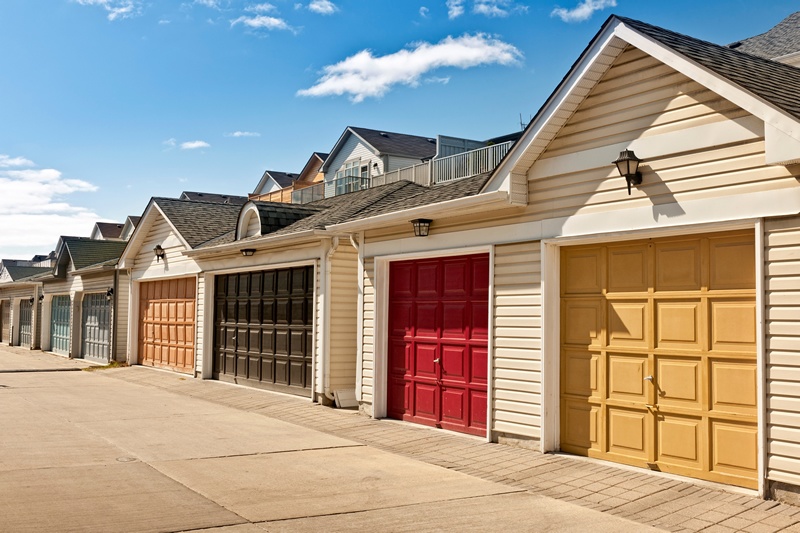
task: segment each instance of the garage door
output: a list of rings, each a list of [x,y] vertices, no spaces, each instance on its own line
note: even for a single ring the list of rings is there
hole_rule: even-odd
[[[398,262],[390,264],[388,412],[390,417],[477,435],[485,435],[487,415],[487,371],[489,255],[477,255]]]
[[[95,293],[84,295],[82,303],[82,344],[81,357],[99,362],[108,362],[110,350],[111,308],[110,302],[104,293]]]
[[[0,342],[6,343],[10,343],[10,328],[11,324],[10,319],[10,304],[8,300],[0,301]]]
[[[51,336],[51,350],[56,353],[62,355],[69,355],[70,329],[70,295],[59,295],[53,297],[51,304],[51,326],[50,330]]]
[[[314,267],[306,266],[296,268],[216,276],[214,361],[213,376],[218,379],[307,396],[311,395],[313,333]]]
[[[755,250],[753,232],[714,234],[600,246],[565,248],[562,252],[561,317],[561,447],[564,451],[698,478],[757,488],[757,420]]]
[[[138,364],[188,373],[192,373],[194,369],[194,340],[196,289],[195,278],[184,278],[180,279],[140,283],[140,310]]]
[[[19,327],[20,331],[19,338],[19,345],[21,346],[30,347],[32,342],[32,317],[33,315],[32,310],[33,306],[29,299],[25,299],[20,302],[20,314]]]

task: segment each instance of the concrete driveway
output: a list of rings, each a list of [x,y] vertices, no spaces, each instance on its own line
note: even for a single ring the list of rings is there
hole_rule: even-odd
[[[43,354],[35,354],[0,347],[0,532],[53,531],[142,532],[210,531],[252,533],[268,531],[575,531],[614,532],[652,529],[630,521],[390,453],[301,426],[158,389],[111,378],[102,371],[62,371],[82,364]]]

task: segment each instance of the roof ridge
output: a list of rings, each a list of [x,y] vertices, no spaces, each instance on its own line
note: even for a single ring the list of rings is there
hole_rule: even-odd
[[[166,200],[181,203],[203,204],[219,206],[229,206],[239,208],[243,205],[218,202],[213,202],[200,200],[196,200],[165,197],[152,197],[152,201],[162,200]]]

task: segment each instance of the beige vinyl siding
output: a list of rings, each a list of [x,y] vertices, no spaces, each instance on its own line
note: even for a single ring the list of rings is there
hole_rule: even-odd
[[[34,321],[35,321],[35,329],[32,349],[41,349],[41,339],[43,315],[43,302],[38,298],[42,293],[42,288],[37,285],[35,295],[36,301]]]
[[[325,296],[321,291],[321,282],[320,261],[316,261],[314,266],[315,288],[314,292],[315,296],[314,313],[314,340],[315,348],[314,367],[313,369],[315,384],[313,393],[317,393],[321,394],[324,392],[323,371],[323,366],[320,355],[324,353],[324,320],[325,314],[324,310],[325,304]]]
[[[765,227],[765,310],[767,401],[767,478],[800,486],[800,217],[767,220]]]
[[[171,227],[167,221],[160,213],[155,212],[149,228],[142,228],[147,230],[144,238],[134,259],[132,275],[136,279],[175,276],[198,272],[199,269],[194,261],[181,253],[186,249],[182,242],[180,237]],[[156,245],[161,245],[165,252],[165,259],[158,261],[153,251]]]
[[[330,391],[355,388],[357,360],[357,316],[358,294],[358,252],[351,246],[340,243],[331,260],[330,292],[331,302],[331,315],[326,325],[330,330]]]
[[[363,308],[362,361],[362,381],[360,402],[372,404],[373,400],[374,338],[375,304],[375,271],[373,258],[365,258],[364,262],[363,297]]]
[[[382,159],[375,154],[372,149],[365,144],[355,135],[349,134],[347,139],[338,153],[334,155],[329,165],[325,174],[325,181],[329,181],[335,179],[336,172],[347,162],[357,159],[361,159],[361,164],[365,164],[369,160],[370,170],[373,174],[372,163],[378,163],[377,173],[382,174],[384,165]]]
[[[254,212],[251,212],[246,231],[245,237],[249,237],[261,234],[261,227],[260,218],[258,214]]]
[[[122,362],[127,360],[128,347],[127,342],[128,338],[129,316],[129,276],[124,272],[120,272],[116,292],[115,312],[116,336],[116,341],[115,360]]]
[[[688,152],[651,154],[637,153],[645,161],[642,165],[643,183],[628,194],[625,181],[610,163],[618,153],[609,149],[608,161],[597,162],[598,166],[564,174],[542,174],[541,168],[559,168],[551,159],[583,157],[586,151],[641,139],[752,116],[710,90],[633,47],[628,46],[561,130],[529,172],[529,210],[536,213],[536,219],[678,202],[689,200],[798,186],[797,181],[785,167],[765,165],[763,137]],[[662,151],[669,151],[666,143]]]
[[[496,246],[494,260],[493,375],[492,413],[493,431],[536,438],[540,438],[541,432],[541,280],[540,245],[538,241]]]

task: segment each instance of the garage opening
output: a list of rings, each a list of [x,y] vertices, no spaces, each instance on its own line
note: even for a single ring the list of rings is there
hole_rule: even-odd
[[[111,307],[110,302],[106,297],[105,293],[93,293],[84,295],[82,303],[82,336],[81,357],[98,362],[108,362],[110,351]]]
[[[226,381],[305,396],[311,396],[314,301],[314,266],[305,266],[277,270],[257,271],[216,276],[215,281],[213,378]]]
[[[57,295],[52,298],[51,305],[51,325],[50,332],[51,350],[55,353],[62,355],[68,356],[70,349],[69,345],[70,341],[70,308],[71,300],[69,295]]]
[[[11,320],[10,319],[10,304],[9,300],[0,301],[0,342],[6,343],[10,343]]]
[[[388,386],[387,411],[389,417],[476,435],[486,435],[487,409],[489,254],[472,255],[396,262],[391,263],[389,285]]]
[[[677,237],[611,244],[563,248],[561,254],[561,449],[568,452],[708,480],[757,488],[757,405],[755,245],[752,231]]]
[[[139,291],[138,364],[185,373],[194,373],[196,288],[195,277],[178,279],[147,282],[140,283]]]
[[[31,347],[33,338],[32,331],[33,305],[29,299],[23,299],[20,303],[19,312],[20,310],[19,331],[19,345],[25,347]]]

